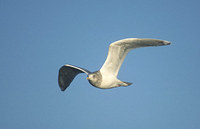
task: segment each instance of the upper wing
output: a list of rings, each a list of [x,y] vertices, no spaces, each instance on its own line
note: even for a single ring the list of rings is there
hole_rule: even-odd
[[[154,46],[158,46],[169,45],[170,43],[170,42],[162,40],[154,39],[145,39],[131,38],[127,38],[129,39],[125,39],[117,41],[111,44],[110,44],[107,58],[105,62],[100,70],[101,70],[101,72],[112,74],[115,76],[117,76],[119,70],[127,54],[131,49],[143,47]]]
[[[59,73],[58,80],[59,86],[63,92],[67,87],[68,87],[75,77],[77,75],[80,73],[86,73],[87,75],[91,72],[87,70],[82,68],[71,65],[65,65],[63,66],[59,69]]]

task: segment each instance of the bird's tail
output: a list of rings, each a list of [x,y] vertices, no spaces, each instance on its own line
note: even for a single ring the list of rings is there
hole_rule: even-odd
[[[118,85],[123,86],[128,86],[132,84],[133,83],[128,82],[120,81],[120,84]]]
[[[126,84],[123,86],[128,86],[133,84],[129,82],[122,82]]]

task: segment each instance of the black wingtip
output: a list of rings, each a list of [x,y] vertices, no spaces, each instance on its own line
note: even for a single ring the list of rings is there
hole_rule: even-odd
[[[65,91],[68,86],[65,86],[67,85],[63,82],[62,82],[60,78],[59,79],[58,83],[61,91]]]
[[[80,73],[88,73],[90,72],[86,70],[75,66],[69,65],[66,65],[62,66],[59,70],[58,79],[58,83],[61,90],[61,91],[65,91],[69,86],[75,77],[76,76]]]
[[[64,88],[59,85],[61,91],[65,91],[67,89],[65,88]]]
[[[61,89],[62,92],[66,91],[64,90],[66,89]]]

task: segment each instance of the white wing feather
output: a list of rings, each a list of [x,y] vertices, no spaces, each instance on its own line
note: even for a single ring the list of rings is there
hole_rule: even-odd
[[[107,73],[111,74],[115,76],[117,76],[120,68],[127,54],[131,49],[143,47],[154,46],[158,46],[169,45],[170,43],[170,42],[162,40],[154,39],[145,39],[131,38],[127,38],[129,39],[125,39],[114,42],[110,44],[108,53],[107,58],[105,62],[100,70],[103,73]]]

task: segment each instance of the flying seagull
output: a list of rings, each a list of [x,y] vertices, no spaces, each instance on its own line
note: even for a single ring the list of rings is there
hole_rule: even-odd
[[[108,89],[123,86],[128,86],[132,84],[132,83],[122,81],[117,78],[118,73],[121,66],[126,56],[129,51],[135,48],[145,47],[154,46],[161,46],[168,45],[172,44],[168,41],[161,40],[155,39],[150,39],[130,38],[126,38],[128,39],[123,39],[112,43],[110,44],[108,53],[107,58],[100,70],[99,70],[95,72],[91,72],[88,70],[72,65],[67,64],[61,67],[59,70],[58,82],[61,89],[63,91],[69,86],[77,74],[82,73],[86,73],[87,75],[87,79],[92,86],[103,89]]]

